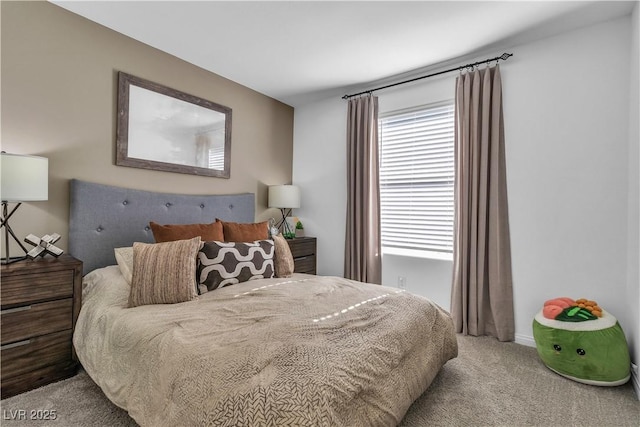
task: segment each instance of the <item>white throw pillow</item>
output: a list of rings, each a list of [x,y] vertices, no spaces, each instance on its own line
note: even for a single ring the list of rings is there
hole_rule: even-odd
[[[122,247],[120,248],[115,248],[114,251],[116,260],[120,270],[125,279],[130,286],[132,281],[133,265],[133,247]]]

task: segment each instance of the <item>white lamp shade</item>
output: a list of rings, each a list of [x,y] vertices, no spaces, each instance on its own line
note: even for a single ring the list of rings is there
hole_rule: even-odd
[[[48,159],[43,157],[24,155],[1,153],[0,158],[0,170],[1,180],[0,197],[2,201],[13,202],[42,201],[48,200]]]
[[[280,208],[300,208],[300,191],[299,187],[292,185],[277,185],[275,186],[270,186],[268,190],[269,207]]]

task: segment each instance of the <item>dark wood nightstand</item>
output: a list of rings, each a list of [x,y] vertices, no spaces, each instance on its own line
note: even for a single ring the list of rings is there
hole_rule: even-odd
[[[82,262],[66,254],[57,258],[49,257],[27,260],[1,266],[0,274],[1,284],[0,292],[1,318],[0,348],[1,366],[1,395],[2,399],[75,375],[79,366],[72,344],[72,336],[81,303],[82,271]]]
[[[299,237],[292,239],[287,239],[291,251],[294,259],[294,272],[299,273],[316,274],[316,237]]]

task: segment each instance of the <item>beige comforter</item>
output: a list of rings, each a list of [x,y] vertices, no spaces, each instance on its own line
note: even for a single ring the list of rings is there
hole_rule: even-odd
[[[129,286],[116,266],[96,270],[86,276],[83,305],[74,336],[74,344],[82,365],[110,400],[127,411],[142,426],[289,426],[389,426],[398,424],[413,401],[425,391],[443,364],[457,355],[456,339],[449,315],[427,299],[391,288],[350,281],[343,278],[297,275],[290,279],[265,279],[238,284],[207,293],[188,303],[127,308]]]

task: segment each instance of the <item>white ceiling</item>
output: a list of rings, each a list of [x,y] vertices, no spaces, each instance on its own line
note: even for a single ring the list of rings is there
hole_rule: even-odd
[[[55,4],[128,36],[288,104],[296,106],[317,98],[383,81],[391,77],[426,70],[482,53],[498,56],[502,49],[578,27],[629,14],[636,2],[530,1],[283,1],[68,1],[50,0]]]

